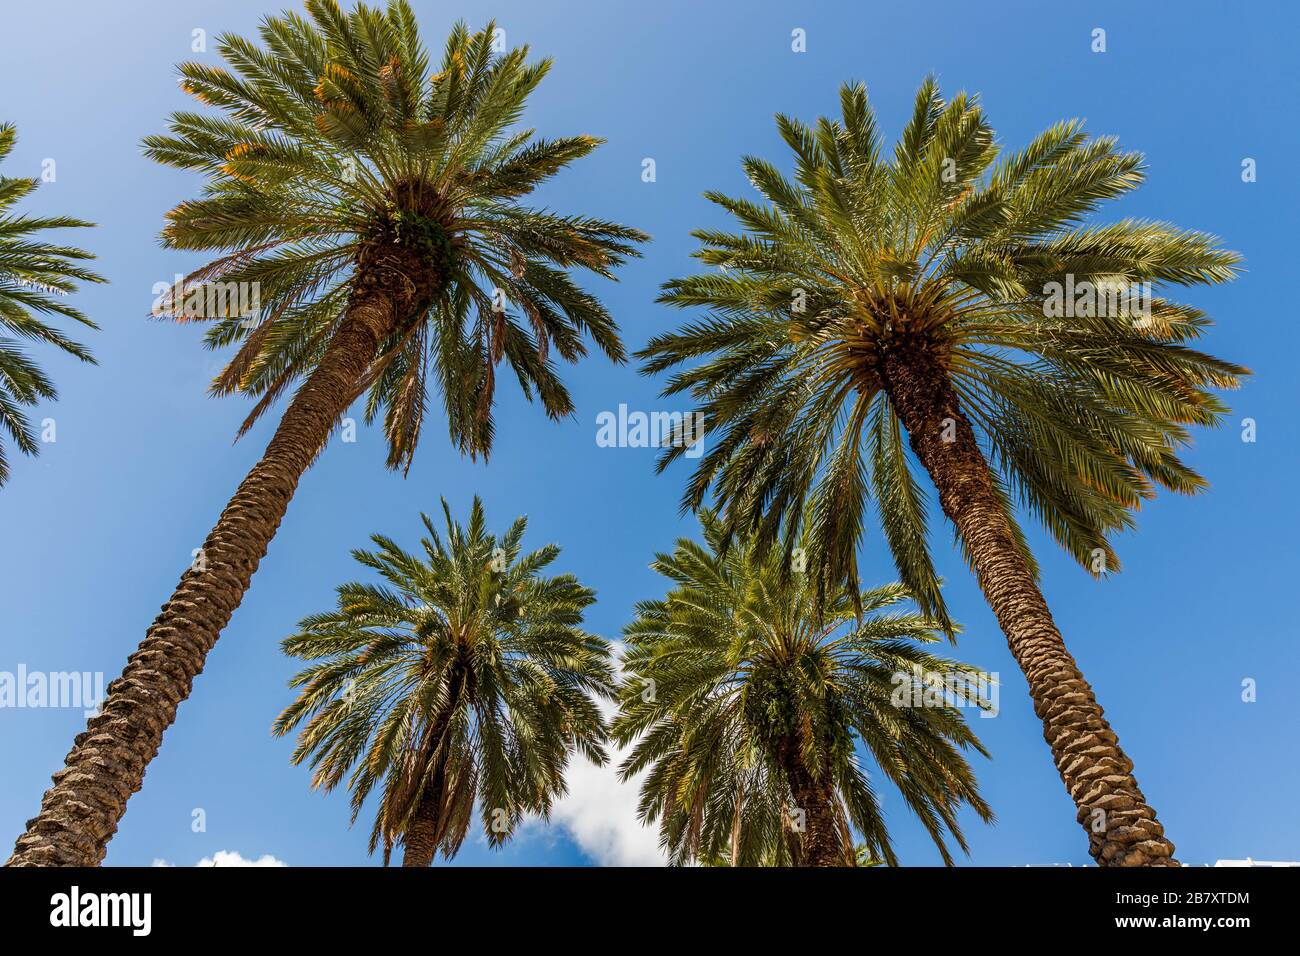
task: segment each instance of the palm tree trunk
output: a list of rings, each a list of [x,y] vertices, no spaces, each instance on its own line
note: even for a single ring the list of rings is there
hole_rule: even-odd
[[[803,832],[797,865],[811,867],[842,867],[848,864],[835,807],[833,787],[828,779],[815,779],[805,766],[799,741],[795,735],[782,740],[777,756],[796,804],[794,809],[802,814]]]
[[[7,865],[84,866],[100,864],[131,795],[140,789],[147,768],[215,642],[239,604],[286,511],[301,476],[322,449],[336,421],[346,411],[397,311],[392,296],[379,288],[355,297],[320,363],[293,398],[263,456],[237,490],[204,543],[199,561],[186,572],[119,678],[111,683],[100,713],[89,719],[86,731],[78,735],[62,769],[53,775],[54,786],[45,793],[40,814],[28,822]]]
[[[429,867],[432,863],[438,847],[438,833],[441,814],[441,787],[437,787],[437,792],[426,792],[416,809],[407,828],[404,838],[403,868],[412,867]]]
[[[913,343],[886,351],[881,367],[886,390],[909,436],[910,445],[937,488],[941,505],[969,550],[980,586],[1006,637],[1012,653],[1023,672],[1059,773],[1077,809],[1077,819],[1089,836],[1089,852],[1100,866],[1175,865],[1172,846],[1132,774],[1133,763],[1123,752],[1094,695],[1067,649],[1016,539],[973,430],[965,418],[941,357],[931,348]]]

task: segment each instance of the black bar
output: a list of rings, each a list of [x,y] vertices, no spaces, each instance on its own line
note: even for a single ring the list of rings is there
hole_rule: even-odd
[[[856,870],[798,870],[510,868],[435,867],[425,870],[300,868],[0,869],[0,921],[7,943],[26,937],[141,939],[262,947],[265,941],[318,942],[337,945],[350,941],[375,947],[417,934],[400,945],[464,946],[466,930],[497,947],[513,936],[536,946],[596,948],[632,941],[658,949],[677,949],[686,925],[698,926],[691,937],[708,940],[711,928],[730,950],[733,935],[763,937],[790,932],[868,940],[880,929],[915,935],[917,945],[976,943],[993,946],[1021,931],[1048,929],[1069,949],[1099,934],[1200,934],[1224,944],[1244,930],[1264,929],[1280,939],[1294,939],[1300,869],[1263,867],[1108,870],[1093,868],[868,868]],[[103,912],[124,925],[92,927],[51,924],[69,922],[75,885],[80,917]],[[148,935],[144,935],[144,897],[103,899],[98,894],[148,894]]]

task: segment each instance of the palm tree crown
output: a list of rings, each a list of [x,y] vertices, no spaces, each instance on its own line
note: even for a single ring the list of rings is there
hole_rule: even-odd
[[[794,183],[762,158],[745,157],[743,167],[765,203],[706,194],[736,218],[742,231],[699,230],[700,260],[723,271],[670,281],[661,300],[680,306],[707,306],[712,314],[674,333],[656,336],[642,353],[648,374],[703,359],[673,375],[665,392],[696,395],[716,440],[695,471],[683,504],[697,508],[713,487],[730,530],[752,528],[774,541],[783,522],[787,551],[805,526],[829,581],[850,574],[872,496],[902,579],[928,613],[946,617],[926,540],[927,504],[905,450],[898,405],[909,373],[948,382],[992,467],[1000,498],[1021,503],[1091,573],[1119,568],[1108,534],[1132,525],[1131,511],[1158,486],[1193,493],[1205,482],[1178,457],[1190,424],[1215,425],[1226,409],[1209,389],[1235,387],[1246,370],[1186,346],[1210,324],[1199,310],[1161,298],[1159,288],[1230,280],[1240,259],[1206,234],[1151,221],[1084,222],[1103,201],[1128,193],[1144,180],[1140,154],[1119,151],[1114,138],[1086,136],[1079,121],[1058,122],[1019,151],[1003,156],[977,100],[962,93],[946,102],[929,78],[892,156],[885,156],[864,88],[852,83],[841,89],[842,120],[820,119],[814,128],[778,115],[779,132],[794,153]],[[1093,300],[1061,308],[1062,290],[1092,288]]]
[[[924,616],[890,609],[909,597],[897,583],[858,594],[861,617],[852,595],[841,588],[830,601],[817,602],[811,574],[783,569],[774,552],[760,556],[747,540],[737,540],[724,550],[724,528],[714,515],[704,514],[705,545],[682,538],[671,555],[659,554],[652,566],[674,583],[665,599],[639,603],[636,620],[627,629],[627,673],[612,734],[623,744],[637,742],[619,772],[625,779],[646,770],[640,807],[643,819],[660,823],[663,842],[675,863],[726,859],[737,865],[850,864],[855,854],[848,825],[860,832],[867,855],[897,863],[878,799],[857,755],[861,744],[919,819],[949,863],[945,831],[965,850],[966,844],[956,814],[964,802],[987,821],[992,817],[962,751],[985,752],[953,703],[979,705],[978,681],[951,681],[957,699],[917,708],[896,694],[918,674],[976,676],[975,669],[928,653],[923,646],[939,640],[936,622]]]
[[[292,12],[263,20],[260,46],[236,35],[222,35],[217,46],[230,68],[187,63],[180,67],[184,89],[222,114],[173,113],[169,134],[146,138],[146,151],[154,160],[207,175],[205,196],[175,207],[162,236],[169,248],[224,251],[160,303],[159,312],[181,319],[195,318],[195,292],[215,284],[247,283],[258,290],[256,314],[203,314],[216,322],[205,337],[208,346],[242,345],[212,388],[217,395],[238,391],[261,397],[245,429],[289,386],[317,366],[351,303],[379,287],[401,303],[401,315],[382,330],[379,349],[357,394],[369,389],[367,421],[383,411],[391,467],[409,466],[419,436],[431,373],[446,409],[452,439],[464,452],[489,453],[496,365],[506,359],[529,399],[535,392],[552,418],[572,413],[571,399],[557,375],[551,351],[570,363],[585,355],[584,334],[615,362],[625,359],[615,323],[599,301],[579,287],[565,269],[577,266],[607,277],[645,237],[635,230],[602,220],[531,209],[518,201],[571,162],[591,152],[602,141],[586,135],[544,140],[517,126],[527,98],[550,69],[550,60],[528,63],[528,47],[505,51],[494,25],[472,34],[460,23],[449,36],[440,69],[433,73],[408,3],[394,0],[383,11],[362,5],[345,14],[333,0],[307,0],[308,20]]]
[[[36,235],[48,229],[92,226],[89,222],[67,217],[33,217],[13,213],[14,205],[39,187],[36,178],[0,176],[0,333],[0,367],[0,425],[21,452],[35,456],[40,446],[23,409],[57,397],[55,385],[24,353],[19,344],[20,338],[50,344],[82,361],[94,364],[92,353],[44,321],[42,315],[58,315],[95,329],[95,323],[61,298],[75,291],[76,281],[99,282],[104,280],[80,264],[94,257],[81,249],[44,242]],[[16,129],[11,123],[0,125],[0,162],[8,157],[16,141]],[[10,470],[3,443],[0,439],[0,486],[7,481]]]
[[[329,791],[348,776],[354,821],[372,790],[382,791],[369,847],[384,846],[385,862],[394,844],[405,844],[408,866],[415,855],[426,866],[438,849],[449,859],[464,840],[477,798],[487,839],[494,847],[507,841],[524,812],[547,813],[554,799],[566,791],[562,773],[573,750],[603,764],[606,730],[594,696],[613,696],[613,675],[607,642],[581,629],[583,612],[596,598],[571,575],[547,577],[541,573],[560,553],[556,545],[521,554],[526,519],[520,517],[500,539],[487,532],[482,503],[475,497],[467,527],[453,521],[444,501],[445,540],[425,515],[421,554],[410,554],[382,535],[373,536],[377,551],[353,551],[356,561],[378,572],[386,584],[349,583],[338,587],[338,609],[303,619],[300,632],[283,641],[287,654],[314,662],[291,681],[301,692],[274,725],[277,734],[287,734],[305,721],[292,759],[315,767],[313,785]]]

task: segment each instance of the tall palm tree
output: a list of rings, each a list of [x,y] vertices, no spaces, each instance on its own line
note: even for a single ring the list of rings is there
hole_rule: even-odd
[[[313,785],[328,791],[348,776],[354,822],[376,785],[381,794],[370,841],[371,853],[382,842],[386,865],[394,845],[404,845],[404,866],[428,866],[440,850],[447,860],[456,854],[468,830],[477,797],[485,836],[493,847],[506,842],[524,813],[547,814],[554,799],[565,792],[564,772],[570,753],[577,750],[598,764],[605,762],[606,729],[595,696],[613,697],[613,670],[607,642],[580,629],[584,611],[596,598],[571,575],[542,576],[560,552],[555,544],[521,555],[526,519],[519,517],[500,540],[487,532],[482,503],[475,497],[467,527],[454,522],[444,500],[445,541],[425,514],[421,554],[408,553],[386,536],[373,535],[377,551],[353,551],[355,560],[379,573],[387,584],[349,583],[338,587],[338,610],[310,616],[282,646],[289,655],[314,662],[292,680],[301,693],[274,724],[280,736],[304,723],[292,759],[314,767]]]
[[[40,185],[36,178],[0,176],[0,424],[21,453],[37,455],[40,444],[23,409],[57,397],[55,385],[24,353],[18,340],[23,339],[50,344],[82,361],[95,364],[92,353],[44,321],[42,315],[59,315],[94,329],[98,327],[77,309],[61,299],[76,290],[76,282],[104,282],[81,264],[95,257],[81,249],[42,241],[37,235],[52,228],[90,227],[91,223],[67,217],[33,217],[14,213],[13,207]],[[16,129],[11,123],[0,125],[0,161],[7,159],[16,141]],[[0,486],[8,480],[10,470],[3,441],[0,437]]]
[[[1215,425],[1227,409],[1209,390],[1235,387],[1247,370],[1188,347],[1210,322],[1199,310],[1158,297],[1156,289],[1230,280],[1240,259],[1210,236],[1153,221],[1084,222],[1103,201],[1127,193],[1144,180],[1140,154],[1119,151],[1115,139],[1087,137],[1078,120],[1055,124],[1021,150],[1002,157],[979,104],[963,93],[946,102],[929,78],[892,156],[885,156],[863,86],[841,88],[842,120],[820,119],[814,128],[778,115],[779,131],[794,153],[794,183],[762,158],[744,158],[743,167],[764,202],[706,194],[736,218],[741,231],[700,230],[700,260],[724,270],[669,282],[662,299],[680,307],[708,306],[711,315],[651,341],[642,354],[647,374],[700,360],[671,377],[665,393],[695,395],[715,440],[694,471],[683,505],[697,508],[712,488],[729,531],[752,531],[789,551],[801,527],[809,528],[810,561],[829,582],[853,577],[855,548],[864,533],[871,496],[903,582],[928,614],[947,619],[927,542],[927,505],[906,446],[925,471],[1025,675],[1047,741],[1099,865],[1170,864],[1173,848],[1132,774],[1132,765],[1065,645],[1039,588],[1037,569],[1015,517],[1013,501],[1038,518],[1057,541],[1094,575],[1119,568],[1108,535],[1132,526],[1131,512],[1159,486],[1190,494],[1206,483],[1178,457],[1193,424]]]
[[[883,814],[856,752],[860,743],[922,823],[949,864],[945,833],[967,849],[956,815],[964,802],[987,822],[993,817],[961,752],[968,748],[987,755],[955,706],[981,706],[979,675],[973,668],[928,653],[923,646],[940,640],[938,623],[923,615],[886,610],[907,599],[906,589],[896,583],[854,594],[843,588],[820,601],[812,574],[786,571],[773,548],[764,553],[740,538],[728,544],[723,523],[707,512],[702,518],[706,544],[680,538],[672,555],[658,554],[652,567],[674,583],[664,599],[638,603],[636,619],[626,630],[625,680],[612,733],[622,746],[636,744],[619,771],[624,780],[646,770],[639,809],[643,821],[659,821],[662,842],[674,863],[723,860],[739,865],[849,866],[859,857],[849,830],[855,827],[869,856],[897,864]],[[940,676],[952,697],[913,694],[917,681]]]
[[[493,26],[472,35],[462,24],[451,31],[440,71],[433,73],[406,0],[344,14],[333,0],[307,0],[308,20],[289,12],[261,24],[261,45],[227,34],[217,44],[230,69],[189,62],[180,66],[184,89],[222,114],[173,113],[170,134],[148,137],[145,152],[160,162],[206,175],[204,195],[175,207],[162,236],[165,247],[223,252],[156,303],[156,311],[182,320],[211,319],[207,345],[242,344],[211,389],[259,396],[245,429],[296,382],[301,382],[261,460],[242,483],[103,704],[75,745],[16,848],[10,864],[97,864],[206,656],[241,600],[305,470],[351,403],[368,390],[367,421],[382,412],[390,466],[410,468],[432,385],[445,408],[451,439],[464,453],[490,453],[495,368],[506,359],[528,398],[536,394],[552,419],[572,414],[572,400],[556,373],[555,356],[572,363],[586,355],[586,334],[613,361],[625,360],[616,325],[606,309],[565,271],[574,266],[608,277],[645,237],[615,223],[530,209],[518,200],[600,142],[589,135],[542,141],[517,125],[528,96],[548,71],[550,61],[528,62],[527,47],[496,53],[500,35]]]

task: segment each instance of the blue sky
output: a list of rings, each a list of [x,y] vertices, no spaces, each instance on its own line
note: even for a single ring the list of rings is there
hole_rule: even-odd
[[[1296,568],[1296,324],[1289,310],[1300,140],[1287,112],[1297,96],[1292,44],[1300,19],[1293,4],[999,3],[977,14],[968,2],[900,3],[442,3],[414,0],[428,43],[438,50],[452,19],[498,20],[510,40],[557,59],[526,117],[544,136],[591,132],[609,143],[548,186],[538,202],[624,221],[654,235],[646,257],[599,287],[633,349],[683,317],[653,302],[659,282],[692,269],[690,229],[721,222],[702,190],[747,191],[737,160],[747,152],[786,162],[771,116],[781,110],[807,119],[835,109],[841,81],[864,80],[886,131],[898,132],[922,76],[934,70],[946,91],[979,91],[1003,142],[1015,147],[1058,118],[1078,116],[1148,156],[1149,183],[1105,214],[1159,218],[1215,233],[1245,256],[1247,272],[1234,284],[1188,296],[1218,321],[1207,347],[1255,370],[1224,429],[1199,433],[1190,458],[1214,486],[1198,499],[1164,497],[1142,509],[1139,531],[1118,541],[1125,573],[1095,583],[1035,532],[1048,600],[1185,863],[1227,858],[1300,859],[1294,695],[1300,673],[1290,601]],[[58,176],[26,203],[32,213],[80,215],[101,225],[77,236],[112,282],[77,296],[103,330],[84,336],[101,360],[95,369],[39,352],[62,390],[59,402],[36,413],[57,420],[57,439],[36,460],[19,460],[0,498],[0,671],[101,671],[114,678],[270,433],[272,416],[236,445],[231,441],[248,405],[204,394],[218,357],[201,349],[198,328],[149,321],[152,288],[200,261],[156,244],[163,212],[197,190],[197,178],[146,162],[137,144],[187,101],[176,87],[173,63],[190,57],[191,31],[252,33],[258,18],[285,5],[272,0],[89,3],[47,0],[7,8],[0,50],[1,120],[17,123],[20,141],[3,172],[35,175],[53,158]],[[599,592],[588,626],[615,637],[637,601],[663,590],[647,562],[693,524],[676,513],[684,469],[653,475],[653,450],[596,446],[596,415],[616,408],[666,409],[655,382],[596,358],[566,375],[579,409],[574,419],[553,424],[509,387],[501,390],[492,463],[463,461],[432,426],[407,479],[384,470],[380,436],[363,428],[354,444],[333,443],[307,476],[248,594],[179,715],[107,854],[108,865],[190,864],[224,850],[301,865],[365,865],[368,821],[349,830],[346,796],[311,792],[305,770],[289,765],[290,742],[269,735],[295,667],[277,649],[300,616],[330,607],[334,585],[358,576],[347,554],[377,530],[413,542],[419,514],[445,497],[461,513],[477,491],[497,528],[526,512],[531,544],[561,543],[559,563]],[[1088,863],[1086,849],[1013,659],[943,527],[935,537],[951,609],[966,628],[958,655],[1002,675],[1000,716],[975,722],[993,757],[976,768],[998,824],[967,823],[972,864]],[[656,841],[631,819],[634,794],[585,767],[555,822],[531,826],[503,852],[468,841],[458,864],[533,864],[647,861]],[[0,833],[6,854],[84,721],[80,710],[0,709]],[[880,788],[903,863],[938,863],[926,835],[885,785]],[[860,553],[864,581],[893,580],[892,565],[875,533]],[[1241,161],[1256,159],[1259,181],[1242,183]],[[806,30],[807,53],[791,52],[792,29]],[[1107,52],[1090,52],[1095,27],[1106,29]],[[1242,442],[1240,420],[1254,418],[1258,440]],[[641,181],[643,158],[656,160],[657,182]],[[1257,682],[1257,701],[1242,702],[1244,679]]]

